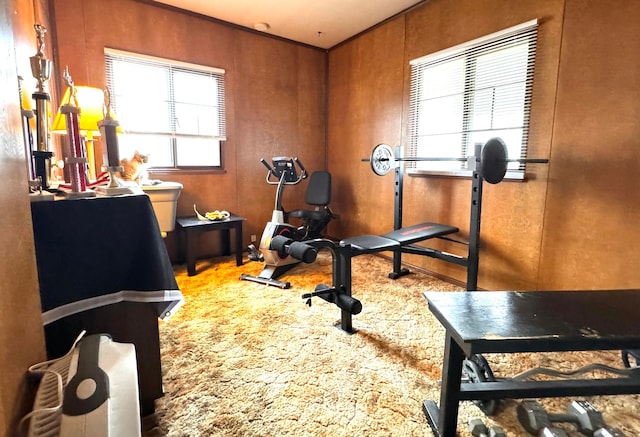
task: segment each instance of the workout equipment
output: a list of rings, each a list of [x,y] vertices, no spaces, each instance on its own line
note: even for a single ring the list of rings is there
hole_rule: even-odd
[[[486,426],[481,419],[477,418],[469,420],[468,428],[471,433],[473,437],[506,437],[506,434],[502,428],[496,426],[488,428]]]
[[[622,350],[621,352],[621,356],[623,363],[626,368],[639,367],[640,365],[640,350]],[[631,357],[633,357],[635,361],[635,362],[632,366],[632,364],[630,360]]]
[[[288,289],[291,283],[277,280],[277,278],[298,264],[300,260],[291,256],[284,256],[276,250],[270,248],[272,238],[279,235],[295,240],[299,240],[296,227],[286,223],[284,210],[282,206],[282,196],[285,185],[296,185],[307,177],[307,172],[299,158],[281,157],[273,157],[271,166],[265,159],[259,161],[267,168],[266,183],[272,185],[277,185],[274,208],[271,220],[266,225],[261,238],[259,251],[253,245],[249,246],[249,259],[254,260],[264,261],[265,265],[261,273],[257,276],[242,274],[240,279]]]
[[[578,423],[577,427],[580,432],[587,435],[594,435],[597,431],[600,435],[625,436],[620,430],[606,426],[602,413],[595,408],[592,404],[586,401],[572,401],[567,410],[568,414],[574,416]]]
[[[625,436],[622,432],[615,428],[611,428],[606,425],[601,412],[596,409],[592,404],[586,401],[573,400],[567,408],[567,413],[560,414],[552,413],[548,413],[537,401],[531,400],[524,400],[517,407],[517,411],[518,419],[522,426],[530,433],[534,435],[539,434],[545,428],[553,430],[551,423],[565,422],[574,425],[577,431],[588,436],[594,436],[597,431],[600,436]]]
[[[528,159],[508,160],[506,144],[499,138],[492,138],[485,145],[479,144],[475,145],[474,155],[464,158],[411,158],[402,158],[401,147],[397,147],[394,154],[391,148],[385,144],[380,144],[373,149],[370,158],[362,159],[369,162],[374,172],[379,175],[385,175],[393,168],[395,172],[394,223],[394,230],[399,231],[403,226],[402,220],[403,200],[404,168],[403,163],[407,161],[468,161],[468,167],[472,172],[472,178],[469,235],[468,244],[442,235],[436,237],[467,245],[467,256],[462,256],[433,249],[422,245],[408,244],[401,244],[401,248],[394,250],[393,259],[393,271],[389,274],[390,278],[395,279],[409,273],[408,269],[402,267],[402,254],[406,253],[431,257],[459,265],[467,269],[467,290],[471,291],[477,289],[477,282],[479,258],[479,239],[480,231],[483,181],[498,183],[505,177],[507,162],[547,163],[548,159]]]
[[[338,216],[332,212],[328,205],[331,199],[331,174],[326,171],[316,171],[311,174],[305,195],[305,202],[309,205],[314,206],[314,210],[300,209],[291,211],[287,214],[289,218],[294,218],[301,219],[305,225],[298,228],[298,233],[303,240],[309,239],[320,238],[321,234],[332,219],[338,218]]]
[[[549,414],[536,400],[523,400],[517,407],[517,416],[520,423],[526,431],[533,435],[546,436],[569,436],[565,431],[552,426],[552,422],[570,422],[574,423],[574,417],[567,415],[561,415]]]
[[[492,382],[496,380],[487,360],[480,354],[475,354],[463,361],[462,375],[466,382],[473,383],[488,382]],[[500,403],[499,399],[491,399],[487,400],[474,400],[473,402],[486,416],[491,416],[497,413]]]
[[[436,162],[440,161],[461,162],[468,162],[472,169],[474,161],[481,162],[483,168],[485,180],[492,184],[497,184],[503,180],[507,170],[508,163],[512,162],[525,163],[548,163],[548,159],[532,159],[528,158],[516,159],[509,159],[506,144],[499,138],[491,138],[484,146],[480,156],[470,156],[466,158],[458,157],[403,157],[395,156],[391,147],[386,144],[379,144],[373,150],[370,157],[362,160],[370,162],[371,167],[375,174],[382,176],[388,174],[392,168],[396,168],[398,161],[409,161],[414,162],[423,161]]]

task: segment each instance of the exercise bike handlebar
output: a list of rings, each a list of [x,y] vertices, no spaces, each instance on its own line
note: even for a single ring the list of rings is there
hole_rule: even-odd
[[[267,168],[266,183],[273,185],[281,184],[286,185],[293,185],[297,184],[307,177],[307,173],[306,169],[300,160],[296,157],[292,158],[288,157],[272,157],[273,166],[268,163],[263,157],[259,161]]]

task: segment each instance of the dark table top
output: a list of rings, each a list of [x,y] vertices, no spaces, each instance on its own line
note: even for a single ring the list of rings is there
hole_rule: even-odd
[[[539,291],[517,292],[513,291],[463,292],[424,292],[431,311],[466,354],[497,352],[528,352],[627,349],[640,349],[640,290],[598,290],[594,291]]]
[[[247,220],[243,217],[241,217],[231,213],[229,218],[221,220],[200,220],[196,215],[190,216],[177,217],[176,221],[179,226],[184,228],[188,227],[207,226],[218,224],[230,223]]]

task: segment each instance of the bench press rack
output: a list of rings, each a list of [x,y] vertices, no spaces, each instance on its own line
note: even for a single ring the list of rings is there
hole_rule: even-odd
[[[471,291],[477,289],[479,261],[479,246],[481,219],[482,195],[484,176],[483,176],[482,160],[469,159],[469,166],[472,170],[471,181],[471,191],[469,237],[468,244],[453,239],[444,237],[445,234],[437,237],[468,245],[468,253],[466,257],[460,256],[431,248],[410,243],[401,245],[401,247],[393,253],[393,270],[388,276],[392,279],[396,279],[411,272],[407,269],[402,267],[402,253],[426,256],[465,267],[467,272],[466,290]],[[396,147],[395,154],[394,185],[395,189],[394,202],[394,233],[402,233],[403,215],[404,162],[401,158],[402,147]],[[481,156],[482,144],[475,144],[475,156]],[[460,231],[457,227],[452,233]],[[389,233],[382,236],[387,237]]]

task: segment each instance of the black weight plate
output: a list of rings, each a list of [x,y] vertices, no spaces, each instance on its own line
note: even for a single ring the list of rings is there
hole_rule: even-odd
[[[506,144],[499,138],[491,138],[485,145],[482,150],[481,156],[482,172],[483,177],[488,183],[497,184],[501,182],[506,174],[508,154]]]
[[[486,367],[482,363],[482,367],[478,363],[479,360],[474,356],[470,359],[465,359],[463,362],[462,374],[467,377],[470,383],[477,383],[494,380],[493,375],[491,371],[483,357],[479,356],[486,363]],[[487,416],[491,416],[496,414],[499,406],[499,400],[474,400],[473,403]],[[488,369],[490,375],[486,374]]]

